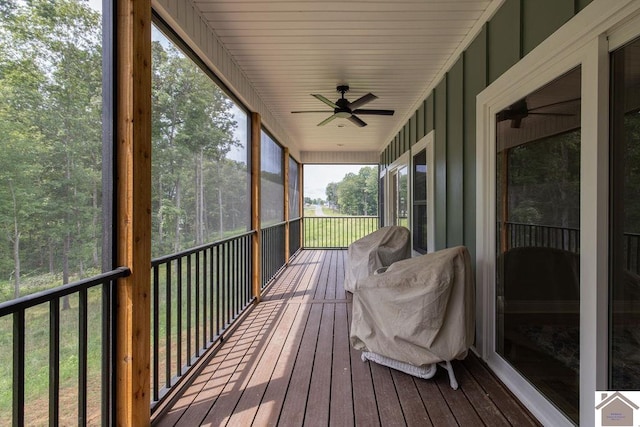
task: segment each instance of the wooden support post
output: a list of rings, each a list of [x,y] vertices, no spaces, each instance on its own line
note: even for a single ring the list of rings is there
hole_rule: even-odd
[[[283,206],[285,225],[285,230],[284,253],[285,265],[288,265],[290,256],[290,245],[289,238],[290,234],[289,213],[289,150],[286,146],[283,150],[283,161],[284,183],[284,206]]]
[[[299,215],[301,219],[300,222],[300,234],[299,232],[300,240],[300,248],[304,248],[304,201],[303,186],[304,182],[303,178],[304,172],[304,166],[301,162],[298,167],[299,191]]]
[[[117,190],[117,265],[130,267],[131,275],[120,280],[117,287],[116,376],[116,425],[145,426],[150,425],[150,278],[151,242],[151,5],[149,0],[117,0],[116,80],[117,94],[116,138]]]
[[[252,269],[253,273],[252,282],[252,286],[253,294],[256,299],[256,303],[260,302],[261,298],[261,219],[260,215],[261,203],[261,129],[261,118],[259,114],[254,112],[251,116],[251,227],[254,231],[254,235],[252,241]]]

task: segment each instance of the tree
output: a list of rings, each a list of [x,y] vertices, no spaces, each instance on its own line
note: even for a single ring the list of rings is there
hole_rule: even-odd
[[[26,2],[4,0],[0,3],[3,19],[0,23],[0,125],[5,141],[2,163],[1,218],[2,227],[9,232],[13,256],[13,274],[17,296],[22,269],[39,270],[42,259],[49,259],[48,267],[51,272],[60,268],[63,273],[63,283],[67,283],[71,274],[83,274],[86,265],[97,266],[100,244],[100,232],[101,108],[101,40],[99,15],[81,2],[70,0]],[[31,255],[23,263],[21,257],[25,252]],[[48,252],[48,257],[36,256]]]
[[[377,215],[378,193],[377,167],[362,167],[357,174],[349,173],[338,183],[331,183],[326,187],[327,201],[337,206],[341,213],[349,215]]]
[[[227,155],[240,144],[233,135],[237,125],[234,116],[234,104],[195,63],[183,54],[164,37],[158,34],[152,45],[152,97],[153,121],[152,132],[153,154],[153,253],[157,255],[178,251],[184,248],[202,244],[224,236],[227,231],[238,229],[246,230],[248,222],[247,167],[246,163],[230,160]]]

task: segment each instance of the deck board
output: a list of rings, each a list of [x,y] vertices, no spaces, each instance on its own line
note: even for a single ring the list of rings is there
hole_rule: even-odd
[[[530,425],[540,425],[477,357],[471,354],[463,361],[454,361],[454,368],[461,388],[455,391],[450,388],[447,373],[439,368],[434,379],[422,380],[361,359],[361,354],[349,345],[349,329],[351,310],[351,297],[344,289],[345,250],[309,250],[300,252],[269,288],[261,303],[254,307],[204,366],[201,372],[175,399],[165,412],[152,421],[154,425],[268,426],[272,425],[287,426],[318,425],[351,426]]]

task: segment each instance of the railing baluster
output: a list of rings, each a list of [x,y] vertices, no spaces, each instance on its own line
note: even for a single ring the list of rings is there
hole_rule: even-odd
[[[171,290],[172,286],[171,273],[171,262],[166,264],[165,277],[165,291],[166,299],[165,304],[166,308],[165,327],[165,385],[168,390],[171,386],[172,371],[171,366],[172,340],[171,328],[172,324],[171,320],[172,314],[172,303],[171,299],[172,297]]]
[[[24,418],[25,386],[24,388],[25,368],[24,364],[25,356],[25,312],[23,308],[14,313],[13,318],[13,426],[24,426]]]
[[[210,252],[209,261],[209,278],[210,276],[209,284],[210,288],[209,309],[210,317],[209,315],[210,342],[214,342],[214,338],[218,332],[216,328],[214,328],[215,319],[214,306],[215,301],[214,300],[215,296],[214,289],[214,279],[215,275],[214,270],[215,261],[214,256],[214,247],[211,247],[209,251]]]
[[[176,376],[180,376],[182,373],[182,344],[183,336],[182,319],[183,315],[182,310],[183,299],[182,290],[183,285],[182,274],[182,265],[183,259],[181,258],[176,260],[177,303],[176,312],[176,324],[177,336],[176,343],[177,347],[176,356]]]
[[[154,401],[159,399],[159,363],[158,359],[159,343],[159,270],[159,266],[154,267],[154,268],[153,302],[153,343],[155,351],[153,353],[153,390],[152,392]]]
[[[207,297],[208,277],[208,265],[207,261],[208,259],[206,249],[202,253],[203,258],[202,267],[202,308],[203,312],[202,321],[202,328],[203,348],[207,348],[207,313],[208,301]]]
[[[187,341],[187,352],[186,350],[187,357],[186,361],[188,366],[191,366],[192,354],[192,345],[191,347],[192,339],[192,283],[192,261],[193,254],[189,254],[187,257]]]
[[[194,318],[195,320],[195,352],[197,358],[201,355],[200,348],[201,350],[200,341],[200,300],[200,294],[199,290],[200,286],[200,253],[196,253],[195,256],[195,307],[195,314]]]
[[[49,304],[49,381],[49,426],[57,426],[59,417],[59,392],[60,346],[60,302],[59,298],[53,298]]]
[[[87,358],[88,348],[88,297],[86,289],[82,289],[79,293],[78,312],[79,331],[78,342],[79,355],[78,362],[78,425],[87,425],[87,366],[88,362]]]

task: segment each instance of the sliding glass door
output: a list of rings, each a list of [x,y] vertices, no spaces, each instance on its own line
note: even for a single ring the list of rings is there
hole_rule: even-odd
[[[611,182],[610,191],[611,199],[610,282],[609,387],[613,390],[640,390],[640,296],[640,38],[612,53],[611,60],[612,93],[611,100]]]
[[[576,68],[496,114],[496,231],[496,352],[571,419],[577,422],[579,410],[580,261],[580,151],[581,69]]]

